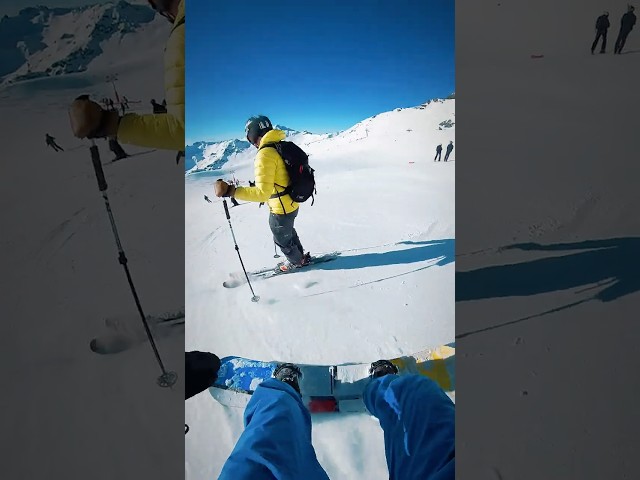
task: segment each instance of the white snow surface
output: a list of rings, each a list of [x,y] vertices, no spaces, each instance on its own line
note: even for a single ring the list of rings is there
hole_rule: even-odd
[[[576,277],[575,284],[526,294],[464,301],[456,304],[456,334],[498,327],[457,340],[457,476],[482,480],[508,479],[635,478],[640,467],[637,433],[640,416],[637,408],[638,362],[628,363],[637,348],[637,251],[606,260],[609,253],[625,249],[621,246],[600,250],[600,260],[569,261],[578,250],[537,251],[499,250],[514,243],[535,242],[547,245],[640,236],[638,181],[640,177],[638,125],[640,70],[640,32],[637,25],[628,37],[624,55],[611,54],[627,1],[582,1],[578,8],[568,2],[508,0],[490,4],[462,0],[456,3],[458,117],[464,129],[456,149],[463,167],[457,170],[457,268],[468,272],[495,265],[513,265],[512,274],[524,283],[536,273],[551,286],[558,277]],[[606,55],[591,55],[589,48],[595,36],[595,20],[605,9],[610,11],[611,24]],[[629,290],[614,301],[587,300],[605,290],[607,281],[617,282],[616,288]],[[534,260],[560,258],[543,271],[528,270]],[[503,288],[508,291],[511,281],[505,272]],[[531,59],[530,54],[542,54],[545,58]]]
[[[316,171],[317,193],[314,204],[302,203],[295,227],[305,248],[313,253],[344,251],[342,258],[318,268],[256,282],[252,286],[261,299],[253,304],[248,285],[226,290],[222,285],[230,272],[242,271],[221,201],[212,193],[215,179],[237,177],[245,186],[254,178],[253,165],[255,147],[229,159],[219,171],[186,175],[185,200],[185,289],[188,326],[186,333],[186,349],[212,351],[220,356],[235,355],[256,359],[323,364],[365,362],[411,354],[425,348],[444,344],[454,340],[454,314],[455,162],[433,163],[436,144],[455,140],[455,126],[439,130],[439,122],[455,119],[455,100],[451,99],[379,114],[333,136],[293,133]],[[388,479],[382,431],[377,421],[369,415],[313,416],[313,443],[320,462],[332,479]],[[186,401],[186,422],[192,427],[186,438],[186,479],[216,478],[243,429],[241,409],[222,407],[206,392]],[[232,225],[244,263],[249,270],[275,264],[284,258],[275,259],[266,206],[259,208],[257,203],[244,202],[230,209]]]
[[[112,52],[110,57],[98,58],[106,67],[89,72],[21,82],[2,91],[1,116],[12,119],[3,133],[4,154],[0,172],[5,183],[0,193],[3,214],[0,247],[5,252],[0,263],[5,330],[0,339],[0,349],[9,361],[1,362],[0,371],[4,385],[2,396],[2,431],[12,439],[4,445],[2,478],[91,478],[105,480],[147,478],[151,472],[163,471],[162,478],[180,478],[183,472],[180,460],[183,454],[182,419],[165,413],[183,408],[183,335],[158,340],[157,344],[166,366],[180,373],[174,390],[158,388],[155,381],[160,372],[148,343],[130,351],[109,357],[96,355],[87,348],[91,338],[105,332],[105,318],[119,318],[139,329],[139,319],[121,266],[103,200],[99,192],[89,154],[89,143],[73,138],[66,109],[77,95],[87,92],[98,98],[112,93],[112,87],[104,82],[104,74],[119,73],[118,91],[132,99],[162,95],[163,47],[171,25],[164,21],[162,38],[153,49]],[[111,205],[142,306],[149,315],[183,308],[183,258],[182,253],[183,169],[175,163],[175,153],[122,145],[129,154],[142,154],[107,166],[112,154],[101,139],[98,143],[109,188]],[[66,152],[56,153],[45,145],[45,131],[53,135]],[[137,110],[151,111],[147,102]],[[171,279],[167,272],[180,274]]]

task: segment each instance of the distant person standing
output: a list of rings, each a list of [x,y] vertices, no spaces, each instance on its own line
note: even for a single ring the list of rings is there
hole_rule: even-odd
[[[442,146],[440,143],[436,148],[436,155],[434,158],[434,162],[437,161],[441,161]]]
[[[605,11],[602,15],[597,18],[595,27],[596,29],[596,36],[594,41],[591,47],[591,54],[594,54],[595,49],[600,38],[602,38],[601,50],[600,51],[601,54],[605,53],[607,38],[607,31],[610,26],[610,23],[608,18],[609,12]]]
[[[55,141],[55,138],[50,135],[47,132],[45,137],[47,146],[53,148],[56,152],[60,151],[64,151],[64,149],[58,145]]]
[[[447,146],[444,161],[447,162],[450,155],[454,147],[453,148],[453,143],[451,140]]]
[[[167,113],[167,108],[162,105],[157,103],[155,99],[151,99],[150,103],[151,103],[153,109],[153,113],[156,114]]]
[[[634,7],[630,4],[626,13],[622,16],[621,20],[621,24],[619,34],[615,44],[614,50],[614,54],[620,54],[625,44],[627,36],[628,36],[636,22],[636,17],[634,13]]]
[[[108,141],[109,149],[113,152],[115,156],[113,160],[114,161],[120,160],[128,157],[129,156],[122,147],[117,141],[115,137],[109,137]]]

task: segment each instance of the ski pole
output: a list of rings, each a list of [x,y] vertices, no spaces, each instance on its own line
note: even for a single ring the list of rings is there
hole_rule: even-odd
[[[280,256],[277,252],[275,241],[274,242],[274,258],[280,258]]]
[[[91,157],[97,180],[99,189],[102,194],[104,200],[119,254],[118,259],[125,271],[130,288],[148,338],[153,350],[158,363],[161,369],[162,373],[157,380],[158,385],[162,387],[170,387],[175,384],[177,377],[176,372],[169,372],[165,369],[145,316],[127,264],[127,259],[121,243],[107,193],[107,184],[102,167],[99,151],[95,141],[91,139],[91,148],[90,146]]]
[[[230,228],[236,251],[237,251],[240,262],[246,278],[250,289],[253,296],[252,299],[253,302],[258,302],[260,298],[259,296],[256,296],[251,284],[249,277],[242,260],[238,245],[235,237],[230,218],[230,216],[226,199],[223,199],[223,204],[225,212]]]

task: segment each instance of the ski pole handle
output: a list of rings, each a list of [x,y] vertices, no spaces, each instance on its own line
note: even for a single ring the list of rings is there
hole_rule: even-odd
[[[226,199],[223,199],[223,204],[226,216],[227,219],[230,220],[230,216]]]
[[[107,183],[104,174],[100,157],[97,145],[93,143],[90,148],[91,157],[97,180],[100,191],[103,192],[107,190]]]

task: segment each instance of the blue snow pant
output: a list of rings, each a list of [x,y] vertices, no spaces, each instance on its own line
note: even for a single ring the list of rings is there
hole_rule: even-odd
[[[455,475],[455,408],[453,403],[436,383],[426,377],[418,375],[387,375],[369,382],[364,393],[364,402],[370,413],[377,417],[384,432],[385,451],[390,480],[453,480]],[[288,385],[275,379],[270,379],[263,382],[256,390],[245,411],[245,429],[225,465],[219,478],[223,480],[268,479],[284,479],[325,480],[329,478],[318,463],[311,441],[311,424],[310,415],[297,393]]]
[[[311,443],[311,422],[310,413],[302,402],[299,394],[289,385],[276,379],[267,379],[257,387],[245,410],[244,417],[245,428],[235,447],[223,468],[218,480],[329,480],[327,475],[317,460],[314,448]]]
[[[377,417],[384,432],[385,450],[390,480],[453,480],[455,476],[455,406],[438,384],[426,377],[419,375],[386,375],[372,381],[366,388],[364,394],[364,404],[371,414]]]

